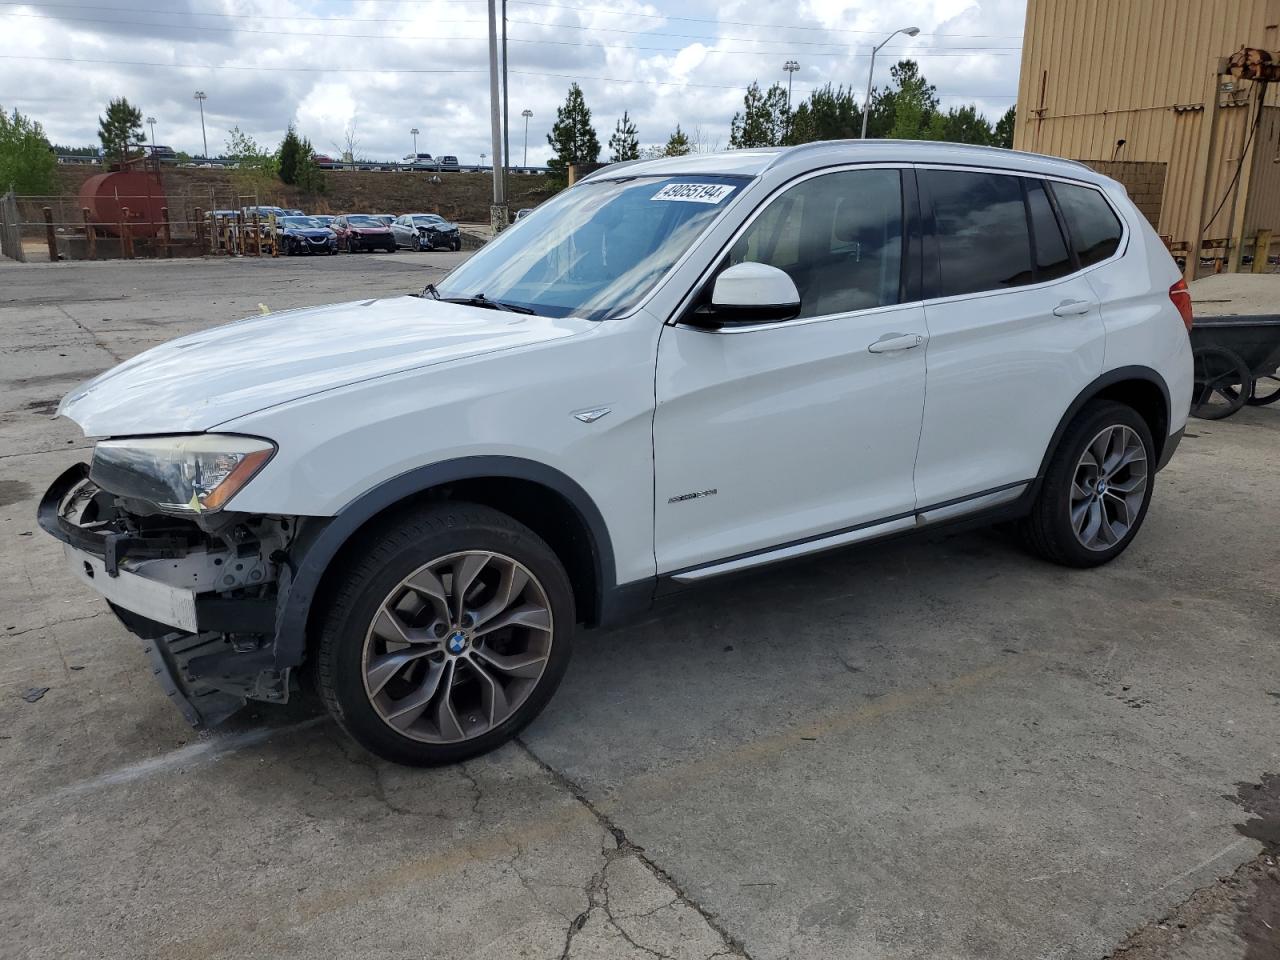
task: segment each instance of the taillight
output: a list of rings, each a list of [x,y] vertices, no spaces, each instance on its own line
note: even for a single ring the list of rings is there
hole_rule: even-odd
[[[1194,321],[1190,292],[1187,284],[1184,279],[1180,279],[1170,287],[1169,294],[1171,301],[1178,311],[1188,332],[1192,329]]]

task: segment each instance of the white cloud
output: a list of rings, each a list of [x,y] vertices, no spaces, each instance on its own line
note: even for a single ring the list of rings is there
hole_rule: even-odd
[[[237,125],[264,143],[277,143],[291,118],[322,152],[341,142],[345,124],[355,116],[363,152],[375,159],[400,158],[412,148],[411,127],[419,127],[418,149],[474,160],[489,148],[486,4],[479,0],[86,0],[58,0],[57,4],[0,7],[0,26],[9,38],[0,61],[0,104],[33,115],[56,143],[95,144],[97,119],[110,97],[124,95],[156,120],[158,141],[194,153],[201,148],[200,119],[192,91],[203,89],[210,151],[220,151],[228,128]],[[636,119],[642,143],[663,142],[677,123],[723,145],[747,83],[786,82],[782,62],[795,58],[794,100],[828,82],[863,89],[870,46],[899,26],[918,25],[922,36],[894,38],[877,60],[876,83],[886,83],[890,63],[903,56],[915,56],[947,106],[974,101],[993,119],[1014,101],[1025,0],[920,0],[906,9],[877,0],[803,0],[785,10],[759,1],[591,0],[509,0],[512,156],[523,153],[523,108],[534,111],[529,127],[529,162],[546,161],[546,136],[571,78],[581,83],[603,144],[624,108]]]

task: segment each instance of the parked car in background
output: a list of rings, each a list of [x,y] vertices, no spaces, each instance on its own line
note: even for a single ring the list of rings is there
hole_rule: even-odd
[[[389,227],[396,219],[395,215],[385,214],[374,214],[373,217],[382,222]]]
[[[315,214],[310,216],[319,222],[323,226],[331,228],[337,217],[332,215],[327,215]]]
[[[337,235],[315,217],[289,215],[277,220],[277,235],[281,252],[287,255],[297,255],[307,253],[337,254]]]
[[[349,253],[354,253],[379,249],[389,252],[396,252],[396,242],[389,226],[375,216],[366,214],[349,214],[337,217],[331,228],[337,236],[339,248]]]
[[[320,154],[313,154],[313,161],[320,169],[331,169],[335,167],[335,161],[331,156]]]
[[[412,153],[405,156],[402,165],[411,170],[437,170],[439,166],[438,162],[428,153],[420,153],[414,154]]]
[[[286,216],[305,216],[304,210],[298,209],[286,209],[284,212]]]
[[[440,171],[457,172],[460,170],[460,165],[457,157],[452,155],[445,155],[439,158],[438,168]]]
[[[157,159],[161,164],[178,164],[178,159],[177,154],[171,147],[162,145],[153,145],[148,148],[151,155]]]
[[[521,208],[517,213],[514,219],[517,221],[524,219],[533,212],[534,208]]]
[[[391,226],[398,247],[406,247],[419,250],[447,249],[457,251],[461,249],[461,240],[458,226],[435,214],[406,214],[395,219]]]

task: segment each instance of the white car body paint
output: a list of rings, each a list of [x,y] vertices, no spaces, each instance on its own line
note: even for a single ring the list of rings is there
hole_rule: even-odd
[[[966,495],[989,499],[991,487],[1033,480],[1058,423],[1081,389],[1107,371],[1134,364],[1156,370],[1171,394],[1170,434],[1184,426],[1191,388],[1190,352],[1185,329],[1167,293],[1178,271],[1120,186],[1078,164],[1032,155],[940,144],[872,141],[675,158],[604,168],[573,189],[617,176],[727,174],[752,178],[730,199],[716,205],[718,217],[627,315],[597,322],[527,316],[406,297],[360,302],[258,317],[186,337],[144,353],[73,392],[60,409],[93,436],[214,431],[266,437],[279,452],[228,504],[234,512],[331,517],[381,482],[420,467],[478,455],[518,457],[556,469],[585,489],[607,523],[620,585],[807,539],[852,540],[848,528],[882,522],[896,531],[908,515]],[[736,232],[777,191],[815,171],[857,165],[966,167],[1075,181],[1104,191],[1125,223],[1127,240],[1119,257],[1057,281],[1009,290],[717,332],[675,322]],[[1091,309],[1071,317],[1053,317],[1055,305],[1088,298]],[[605,407],[609,415],[587,424],[573,414]],[[868,349],[886,335],[899,339],[883,354]],[[521,235],[540,229],[541,216],[519,225]]]

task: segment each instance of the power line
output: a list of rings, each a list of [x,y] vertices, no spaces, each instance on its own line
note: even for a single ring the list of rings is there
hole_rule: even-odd
[[[470,40],[483,41],[480,37],[460,36],[317,32],[261,29],[245,27],[224,27],[201,24],[162,24],[145,21],[100,17],[46,16],[39,14],[7,13],[6,16],[38,20],[102,23],[114,26],[138,26],[152,29],[313,38],[391,40]],[[833,42],[799,41],[789,44],[785,41],[741,37],[697,38],[685,35],[620,30],[612,31],[659,38],[677,38],[723,40],[732,42],[769,43],[796,46],[837,48],[854,56],[861,56],[857,47]],[[976,52],[1004,55],[1020,54],[1020,48],[998,47],[984,47],[935,46],[901,50],[916,57],[969,56]],[[529,38],[509,38],[513,43],[578,46],[674,53],[680,52],[681,47],[658,47]],[[773,50],[727,50],[711,47],[705,52],[735,55],[777,55]],[[437,23],[478,23],[484,21],[472,20],[438,20]],[[549,24],[534,21],[508,20],[512,23],[545,26]],[[812,55],[840,55],[833,53],[823,54],[816,52]]]
[[[681,16],[664,14],[649,14],[626,10],[626,16],[632,17],[753,27],[769,29],[783,29],[855,34],[881,37],[884,31],[866,31],[843,28],[830,28],[819,26],[807,26],[773,23],[765,23]],[[537,0],[509,0],[513,5],[536,6],[555,9],[566,9],[593,12],[620,13],[615,8],[578,5]],[[921,32],[921,36],[940,36],[947,37],[1022,40],[1022,35],[959,34],[938,32],[932,33]]]
[[[187,64],[95,58],[0,54],[0,60],[40,61],[145,67],[167,69],[216,71],[253,69],[277,72],[378,74],[449,75],[486,73],[486,69],[474,68],[437,69],[433,68],[397,68],[283,67],[242,64],[211,65],[207,64]],[[742,84],[714,84],[690,81],[669,81],[591,76],[528,71],[511,71],[512,75],[603,82],[735,90],[746,89]],[[1016,97],[999,95],[939,94],[943,98],[982,99],[1016,99]]]

